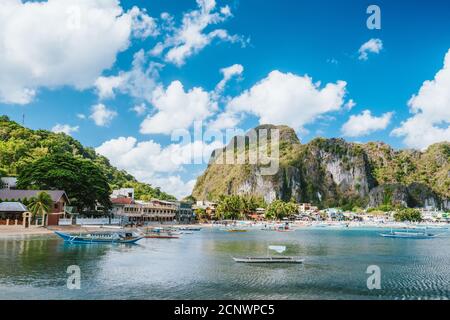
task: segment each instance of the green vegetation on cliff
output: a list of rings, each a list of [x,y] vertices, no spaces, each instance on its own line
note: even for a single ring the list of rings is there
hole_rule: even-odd
[[[278,129],[280,133],[280,166],[277,174],[270,176],[260,175],[261,166],[252,164],[226,165],[215,163],[214,158],[203,175],[199,177],[192,195],[197,199],[216,200],[223,195],[252,195],[262,197],[269,203],[277,199],[288,201],[292,198],[300,202],[310,202],[322,207],[336,206],[346,208],[386,205],[402,205],[423,206],[427,203],[444,204],[450,197],[450,142],[444,142],[433,145],[423,152],[412,150],[395,150],[385,143],[371,142],[366,144],[350,143],[342,139],[331,139],[317,138],[306,144],[301,144],[293,129],[285,126],[264,125],[254,129]],[[246,149],[255,148],[248,145]]]

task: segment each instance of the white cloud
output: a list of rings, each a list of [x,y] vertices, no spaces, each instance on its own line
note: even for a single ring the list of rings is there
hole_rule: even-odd
[[[164,191],[176,197],[181,200],[187,196],[191,195],[197,181],[194,179],[184,182],[181,177],[177,175],[178,176],[170,176],[163,178],[157,178],[153,180],[153,184],[160,187]]]
[[[132,112],[133,111],[138,115],[142,115],[146,113],[147,112],[147,108],[145,104],[146,103],[143,103],[136,105],[132,108]]]
[[[84,114],[79,113],[75,116],[78,116],[76,117],[82,120],[86,119],[86,115]]]
[[[221,93],[224,89],[229,80],[231,80],[233,77],[242,75],[242,74],[244,70],[243,66],[239,64],[235,64],[231,66],[220,70],[223,76],[223,79],[218,83],[216,87],[216,91],[217,93]]]
[[[237,113],[244,112],[256,115],[259,119],[259,123],[282,124],[288,125],[298,130],[302,130],[304,125],[312,122],[320,115],[333,111],[339,110],[343,107],[346,90],[346,81],[340,81],[336,83],[329,83],[322,87],[319,83],[314,83],[310,77],[306,76],[300,76],[290,73],[283,73],[279,71],[272,71],[267,77],[257,83],[251,88],[229,102],[227,106],[226,113]]]
[[[99,98],[102,99],[114,98],[116,93],[128,94],[132,97],[150,102],[151,102],[154,91],[158,85],[159,71],[162,66],[159,64],[153,62],[149,62],[143,49],[134,54],[131,71],[120,71],[116,76],[100,76],[95,82]]]
[[[226,111],[222,113],[221,113],[213,120],[208,123],[208,128],[212,130],[235,129],[243,119],[243,114],[239,114],[231,112]]]
[[[67,124],[56,124],[52,129],[51,131],[55,133],[64,133],[68,135],[70,135],[75,132],[78,132],[79,128],[79,126],[71,126]]]
[[[382,40],[378,39],[370,39],[370,40],[363,44],[358,51],[360,60],[368,60],[368,54],[370,53],[379,54],[383,48],[383,44]]]
[[[159,35],[159,32],[156,21],[155,19],[148,15],[146,9],[141,9],[135,6],[129,11],[129,15],[132,17],[132,21],[133,37],[140,39],[146,39],[149,37],[155,37]]]
[[[16,104],[26,104],[31,102],[40,88],[53,88],[68,85],[80,90],[91,87],[98,76],[113,65],[118,53],[128,48],[133,33],[142,37],[149,35],[150,18],[136,7],[125,13],[117,0],[90,1],[82,0],[55,0],[41,1],[1,0],[0,5],[0,102]]]
[[[356,102],[352,99],[348,99],[350,100],[344,105],[345,109],[350,110],[356,106]]]
[[[157,110],[155,114],[147,117],[142,123],[140,132],[144,134],[160,133],[165,134],[169,134],[178,129],[187,129],[191,127],[194,121],[200,121],[204,120],[213,114],[217,109],[217,103],[212,98],[211,94],[198,87],[196,87],[186,92],[185,91],[181,82],[177,81],[173,81],[165,91],[160,85],[153,94],[152,104]]]
[[[166,51],[164,57],[166,61],[174,64],[180,66],[184,64],[187,58],[193,55],[201,50],[211,43],[215,39],[231,42],[241,42],[242,46],[244,43],[240,36],[234,35],[230,35],[227,30],[221,29],[215,29],[205,33],[205,29],[213,25],[223,22],[232,16],[231,9],[227,6],[223,7],[218,10],[217,9],[215,0],[197,0],[198,9],[189,12],[183,15],[182,23],[179,28],[174,28],[170,15],[165,15],[165,21],[169,21],[169,27],[167,28],[168,34],[163,42],[159,42],[152,50],[152,55],[159,55]]]
[[[117,115],[117,112],[113,110],[109,109],[103,104],[98,104],[91,107],[91,115],[88,117],[93,120],[97,126],[108,126],[111,122]]]
[[[215,142],[208,144],[198,141],[191,143],[183,144],[170,144],[164,147],[152,140],[139,142],[133,137],[119,137],[105,142],[95,150],[100,154],[108,158],[114,166],[127,171],[141,181],[162,187],[162,190],[181,197],[188,195],[191,193],[195,181],[183,182],[177,173],[184,171],[184,165],[207,161],[212,151],[223,146],[222,142]]]
[[[392,112],[384,113],[381,117],[372,116],[371,111],[369,110],[364,110],[361,114],[357,115],[352,115],[346,123],[342,126],[341,130],[344,136],[351,137],[359,137],[368,135],[376,131],[383,130],[388,126],[391,120],[393,114]]]
[[[404,143],[411,148],[424,149],[434,143],[445,141],[450,141],[450,49],[446,55],[443,68],[436,73],[434,80],[429,81],[425,81],[417,94],[412,96],[408,103],[412,116],[401,124],[400,126],[392,131],[392,135],[400,137],[404,137]]]

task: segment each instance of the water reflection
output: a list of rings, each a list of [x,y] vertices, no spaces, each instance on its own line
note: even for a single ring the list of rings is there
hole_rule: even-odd
[[[449,298],[450,278],[450,254],[449,237],[423,241],[386,239],[378,235],[379,230],[305,230],[288,233],[253,231],[243,234],[234,234],[212,230],[204,231],[173,240],[147,239],[134,246],[114,245],[68,245],[54,237],[37,237],[18,239],[0,240],[0,298],[37,298],[130,299],[351,299],[400,299],[422,298],[436,299]],[[281,245],[287,248],[285,254],[305,257],[305,265],[247,265],[234,263],[231,256],[266,255],[268,245]],[[367,276],[365,272],[368,266],[374,264],[380,266],[382,273],[382,291],[368,291],[366,284]],[[71,291],[66,288],[67,266],[76,264],[80,266],[82,273],[82,290]]]

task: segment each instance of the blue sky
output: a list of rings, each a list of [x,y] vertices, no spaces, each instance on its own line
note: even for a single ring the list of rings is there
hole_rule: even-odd
[[[251,0],[147,1],[93,1],[87,4],[80,0],[69,0],[64,5],[55,0],[22,3],[18,0],[6,0],[0,9],[0,106],[0,112],[21,123],[24,113],[26,127],[63,131],[108,157],[114,165],[127,170],[141,180],[157,185],[180,197],[188,194],[205,165],[187,165],[173,160],[186,158],[186,147],[171,139],[172,130],[183,129],[192,132],[193,121],[202,121],[205,127],[250,129],[261,122],[292,125],[304,143],[318,136],[342,137],[355,142],[384,141],[396,148],[424,148],[435,142],[450,140],[450,53],[443,64],[450,47],[449,3],[442,1],[301,1]],[[381,11],[381,30],[368,30],[366,7],[377,4]],[[199,140],[196,146],[208,153],[219,144]]]

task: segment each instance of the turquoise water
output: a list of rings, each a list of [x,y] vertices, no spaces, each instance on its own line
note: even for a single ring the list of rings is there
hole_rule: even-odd
[[[306,229],[288,233],[257,231],[239,234],[208,230],[170,240],[151,239],[141,240],[138,245],[75,245],[65,244],[55,236],[46,236],[0,239],[0,299],[446,299],[450,298],[450,239],[447,234],[439,238],[423,240],[401,239],[386,239],[379,236],[380,230],[351,229],[347,230]],[[251,265],[235,264],[231,256],[267,255],[267,245],[283,245],[287,247],[286,255],[302,256],[305,260],[304,265]],[[369,290],[366,283],[368,276],[365,271],[370,264],[381,267],[381,290]],[[68,275],[66,271],[69,265],[78,265],[81,270],[81,290],[68,290],[66,284]]]

